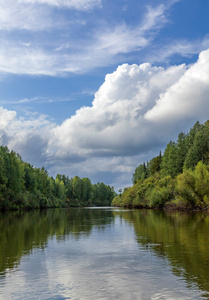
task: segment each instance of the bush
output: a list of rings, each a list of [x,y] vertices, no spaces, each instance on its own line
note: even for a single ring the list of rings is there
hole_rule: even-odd
[[[191,207],[194,208],[207,208],[209,204],[209,174],[208,167],[201,162],[199,162],[196,167],[194,171],[190,170],[185,170],[182,174],[177,177],[177,193],[176,202],[178,206],[178,201],[182,201],[186,203]]]

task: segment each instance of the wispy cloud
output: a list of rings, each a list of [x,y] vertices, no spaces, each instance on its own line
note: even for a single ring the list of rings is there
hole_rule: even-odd
[[[100,0],[19,0],[20,3],[23,3],[28,4],[26,3],[35,4],[46,4],[50,6],[54,6],[56,7],[73,9],[78,10],[89,10],[95,7],[101,7],[101,5],[102,1]]]
[[[33,31],[33,32],[66,27],[69,23],[72,24],[69,20],[58,14],[55,14],[55,10],[60,8],[67,9],[72,9],[80,11],[86,11],[91,10],[95,8],[101,7],[101,0],[35,0],[7,0],[0,2],[0,30],[8,31],[15,30]],[[80,24],[85,24],[85,21],[79,19],[74,22]]]
[[[25,43],[27,42],[24,42],[20,44],[23,46],[28,47],[32,46],[31,45],[31,43],[29,42]]]
[[[100,67],[106,66],[117,63],[121,63],[121,54],[127,54],[131,52],[146,48],[150,44],[157,29],[165,25],[166,20],[165,16],[166,6],[161,5],[154,8],[149,7],[143,17],[142,22],[135,27],[131,27],[125,23],[117,25],[113,28],[106,24],[93,31],[90,38],[89,32],[85,38],[76,38],[68,36],[62,39],[62,43],[53,41],[50,41],[50,36],[47,37],[49,41],[46,46],[43,40],[39,41],[36,39],[32,44],[27,41],[16,42],[12,40],[4,40],[0,47],[0,72],[4,73],[19,74],[44,75],[59,76],[68,73],[82,73]],[[23,8],[23,12],[20,13],[21,16],[12,18],[11,13],[16,15],[17,5],[16,3],[10,12],[9,10],[6,19],[13,19],[14,25],[10,24],[10,30],[14,26],[21,28],[33,29],[37,27],[31,23],[31,19],[37,24],[44,27],[45,18],[43,23],[38,18],[43,18],[43,12],[40,16],[28,11],[29,8]],[[51,26],[52,20],[50,20],[45,27]],[[35,1],[27,1],[32,3]],[[23,5],[23,1],[19,4]],[[0,26],[4,24],[0,22]],[[7,21],[5,24],[9,24]]]
[[[165,12],[168,8],[164,5],[163,4],[156,7],[147,6],[147,12],[144,18],[144,20],[142,24],[141,29],[143,32],[147,31],[151,29],[157,29],[161,27],[162,25],[163,24],[167,22],[167,19],[165,15]]]
[[[179,55],[183,57],[190,57],[194,55],[195,54],[199,54],[200,52],[205,50],[209,48],[209,37],[207,34],[201,41],[200,39],[191,41],[189,40],[176,40],[171,42],[166,45],[162,45],[158,46],[158,49],[155,49],[148,54],[147,53],[146,59],[151,62],[169,62],[171,57],[175,55]]]
[[[7,35],[1,34],[0,57],[0,74],[20,74],[37,75],[64,76],[69,73],[84,73],[100,67],[105,67],[130,61],[129,54],[133,54],[137,62],[141,62],[145,59],[151,63],[160,62],[169,62],[172,57],[177,54],[186,57],[196,54],[203,50],[207,49],[209,45],[209,38],[207,36],[201,40],[190,41],[177,39],[162,45],[155,43],[159,30],[165,26],[169,20],[169,8],[181,0],[168,1],[163,4],[152,6],[148,5],[138,24],[134,26],[124,22],[112,25],[103,20],[99,21],[96,26],[84,31],[75,26],[87,26],[83,10],[88,10],[102,6],[102,1],[98,0],[15,0],[8,0],[0,2],[0,32],[10,31]],[[62,8],[81,10],[77,18],[75,14],[71,15],[70,22],[67,15],[58,14],[53,11]],[[142,57],[141,50],[149,50]],[[72,28],[78,30],[76,36]],[[36,33],[41,30],[41,34]]]
[[[5,30],[9,31],[14,30],[20,30],[35,31],[46,30],[55,26],[53,20],[51,16],[51,12],[47,9],[39,6],[35,7],[31,4],[26,5],[25,3],[19,1],[13,0],[9,0],[5,1],[0,1],[0,30]]]
[[[55,75],[55,71],[56,59],[53,55],[48,55],[43,49],[37,48],[28,47],[16,45],[15,43],[9,42],[5,42],[0,47],[0,72],[5,73],[18,74],[22,74],[51,75]]]
[[[126,53],[138,50],[147,46],[151,41],[157,29],[158,31],[167,21],[165,14],[167,7],[163,5],[160,5],[156,7],[147,6],[147,12],[144,14],[142,22],[134,28],[126,25],[125,23],[114,28],[106,27],[104,31],[104,29],[99,30],[96,34],[96,41],[95,46],[96,50],[104,51],[116,55],[122,53]]]
[[[63,23],[61,18],[59,19],[56,15],[56,22],[54,21],[53,8],[60,8],[80,10],[82,11],[91,10],[97,7],[101,7],[101,1],[99,0],[41,0],[8,0],[0,2],[0,30],[19,30],[17,29],[26,30],[30,30],[34,31],[47,29],[51,28],[58,27]]]
[[[67,102],[74,101],[74,99],[68,97],[66,98],[57,98],[39,97],[34,97],[30,98],[26,98],[17,100],[0,100],[0,104],[2,105],[9,104],[19,104],[34,103],[42,103],[40,104],[47,103],[54,103]]]

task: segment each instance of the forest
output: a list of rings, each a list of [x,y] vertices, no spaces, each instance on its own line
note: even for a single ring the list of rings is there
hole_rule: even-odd
[[[90,206],[105,206],[110,205],[115,195],[114,188],[102,183],[92,184],[89,178],[80,178],[77,176],[70,178],[67,176],[58,174],[55,178],[51,177],[45,167],[39,168],[34,167],[28,163],[23,161],[20,155],[4,146],[0,146],[0,210],[26,209],[45,208],[53,208],[73,206],[73,207]]]
[[[141,164],[136,168],[132,178],[133,186],[125,189],[113,199],[112,205],[126,207],[150,208],[171,209],[180,209],[184,210],[191,209],[209,209],[209,120],[203,124],[197,123],[192,127],[188,133],[179,133],[177,142],[171,141],[167,144],[163,154],[160,152],[158,156],[154,157],[146,163]]]

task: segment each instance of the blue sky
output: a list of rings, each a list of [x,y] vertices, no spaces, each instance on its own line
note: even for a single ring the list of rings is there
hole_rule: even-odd
[[[38,167],[45,166],[54,177],[58,172],[70,176],[88,177],[94,182],[102,181],[113,186],[117,189],[131,184],[132,173],[139,164],[157,155],[171,139],[176,139],[179,132],[188,130],[198,119],[201,123],[208,119],[209,103],[208,99],[209,85],[209,0],[143,0],[139,1],[131,0],[3,0],[0,4],[0,133],[1,143],[18,152],[23,159]]]

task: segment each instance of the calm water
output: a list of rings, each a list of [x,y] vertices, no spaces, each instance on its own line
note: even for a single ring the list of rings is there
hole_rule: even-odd
[[[163,212],[149,210],[126,210],[110,208],[100,209],[59,209],[22,213],[12,213],[0,214],[0,299],[42,299],[83,299],[126,299],[149,300],[168,299],[209,299],[209,213],[199,213]]]

